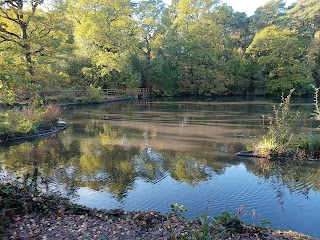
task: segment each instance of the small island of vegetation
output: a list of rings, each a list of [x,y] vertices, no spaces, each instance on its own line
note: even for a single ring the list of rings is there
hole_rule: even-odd
[[[320,116],[318,98],[318,94],[319,88],[315,88],[314,108],[315,109],[312,117],[303,121],[299,118],[300,114],[298,111],[295,112],[291,110],[290,100],[294,89],[292,89],[287,97],[282,96],[282,101],[280,104],[273,107],[274,111],[273,115],[269,117],[270,124],[266,127],[267,131],[259,142],[254,144],[253,148],[254,150],[238,152],[237,155],[242,156],[246,156],[260,158],[266,158],[269,160],[290,160],[295,159],[297,160],[320,161],[320,143],[319,126],[312,127],[312,123],[315,119],[317,125]],[[298,126],[299,123],[303,124],[305,126]],[[306,121],[312,122],[307,125]]]

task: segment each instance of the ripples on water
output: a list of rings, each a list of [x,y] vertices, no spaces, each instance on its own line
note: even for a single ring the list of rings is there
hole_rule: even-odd
[[[12,178],[12,173],[19,174],[32,171],[35,159],[43,177],[49,180],[50,189],[61,192],[71,198],[74,202],[101,209],[120,208],[128,210],[169,212],[171,203],[183,203],[188,209],[186,216],[192,218],[205,213],[215,216],[226,210],[234,213],[243,204],[247,213],[243,218],[246,222],[258,224],[262,218],[271,222],[273,227],[291,229],[315,236],[320,236],[319,228],[316,223],[320,222],[320,168],[319,163],[308,162],[270,163],[252,159],[236,157],[234,153],[251,147],[262,133],[262,116],[271,112],[273,103],[265,101],[231,102],[146,102],[122,103],[107,105],[95,105],[70,109],[64,112],[64,117],[70,125],[68,130],[56,136],[32,142],[26,142],[12,146],[0,147],[0,177],[4,181]],[[312,110],[312,100],[310,104],[295,105],[306,117]],[[252,209],[258,213],[252,221]]]

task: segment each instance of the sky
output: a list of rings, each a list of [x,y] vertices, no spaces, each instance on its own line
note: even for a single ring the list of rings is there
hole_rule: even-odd
[[[224,2],[233,7],[234,10],[242,12],[246,12],[248,16],[249,16],[253,15],[254,11],[259,7],[265,4],[269,0],[222,0],[222,2]],[[288,6],[297,0],[287,0],[286,2]],[[171,1],[171,0],[165,0],[163,1],[170,5]]]

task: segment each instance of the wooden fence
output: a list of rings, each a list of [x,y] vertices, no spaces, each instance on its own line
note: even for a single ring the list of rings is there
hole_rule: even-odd
[[[89,89],[84,89],[86,90],[50,90],[42,91],[38,92],[41,98],[45,99],[50,98],[56,98],[61,96],[62,98],[66,97],[75,98],[79,98],[93,94]],[[150,89],[146,88],[137,88],[135,89],[101,89],[103,93],[104,93],[106,98],[111,97],[118,97],[128,95],[133,95],[138,97],[141,96],[145,96],[151,93]],[[22,91],[17,93],[17,100],[21,102],[32,98],[34,95],[32,92],[28,91]]]

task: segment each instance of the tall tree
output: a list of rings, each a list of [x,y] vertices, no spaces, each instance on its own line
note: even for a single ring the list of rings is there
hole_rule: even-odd
[[[52,56],[57,53],[59,48],[67,41],[68,37],[63,31],[63,25],[61,19],[62,16],[53,9],[43,10],[40,6],[44,5],[44,0],[0,0],[0,45],[5,46],[2,51],[12,52],[16,53],[16,57],[24,57],[26,70],[30,75],[33,81],[37,72],[36,65],[43,60],[45,56]]]
[[[285,27],[298,30],[302,34],[307,38],[311,39],[314,36],[315,32],[320,30],[320,5],[319,0],[300,0],[289,9],[287,13],[281,20],[281,24]]]
[[[71,18],[74,20],[75,30],[74,29],[75,41],[78,49],[77,53],[80,57],[89,59],[92,64],[82,68],[83,73],[89,76],[98,76],[101,81],[96,83],[101,86],[110,87],[137,86],[138,82],[138,78],[134,74],[132,67],[129,63],[130,56],[132,55],[135,44],[134,32],[135,22],[132,16],[133,14],[130,0],[105,0],[101,1],[95,0],[91,1],[81,0],[68,0],[68,7]]]
[[[280,17],[285,15],[286,12],[285,1],[281,0],[269,0],[267,3],[257,9],[254,13],[250,20],[251,30],[254,35],[256,33],[268,26],[276,24],[276,22]]]
[[[312,74],[315,80],[316,85],[319,86],[320,86],[320,30],[316,32],[308,48],[308,61],[312,69]]]
[[[275,26],[270,26],[258,33],[247,50],[247,52],[252,58],[256,60],[260,67],[263,75],[267,79],[266,86],[266,92],[269,94],[280,94],[283,92],[288,92],[290,89],[295,88],[297,94],[305,94],[308,90],[313,82],[311,75],[310,68],[307,66],[305,57],[307,53],[306,48],[306,43],[303,38],[299,35],[297,31],[286,30],[282,30]]]
[[[165,49],[165,55],[171,64],[172,67],[178,70],[174,76],[177,89],[174,91],[178,94],[197,94],[213,95],[219,93],[226,93],[226,87],[229,83],[228,78],[224,72],[222,65],[225,60],[224,49],[224,42],[225,38],[223,30],[211,19],[211,14],[215,11],[218,1],[202,0],[195,1],[185,0],[181,0],[173,3],[171,10],[172,23],[164,41]]]
[[[155,64],[153,60],[157,57],[158,53],[157,52],[161,45],[162,39],[162,29],[163,31],[162,19],[165,8],[165,5],[162,0],[145,0],[139,2],[135,10],[135,15],[138,21],[137,35],[139,43],[138,47],[142,54],[138,54],[139,59],[140,57],[142,85],[143,86],[148,88],[151,87],[152,76],[154,71]],[[160,62],[154,61],[158,64]]]

